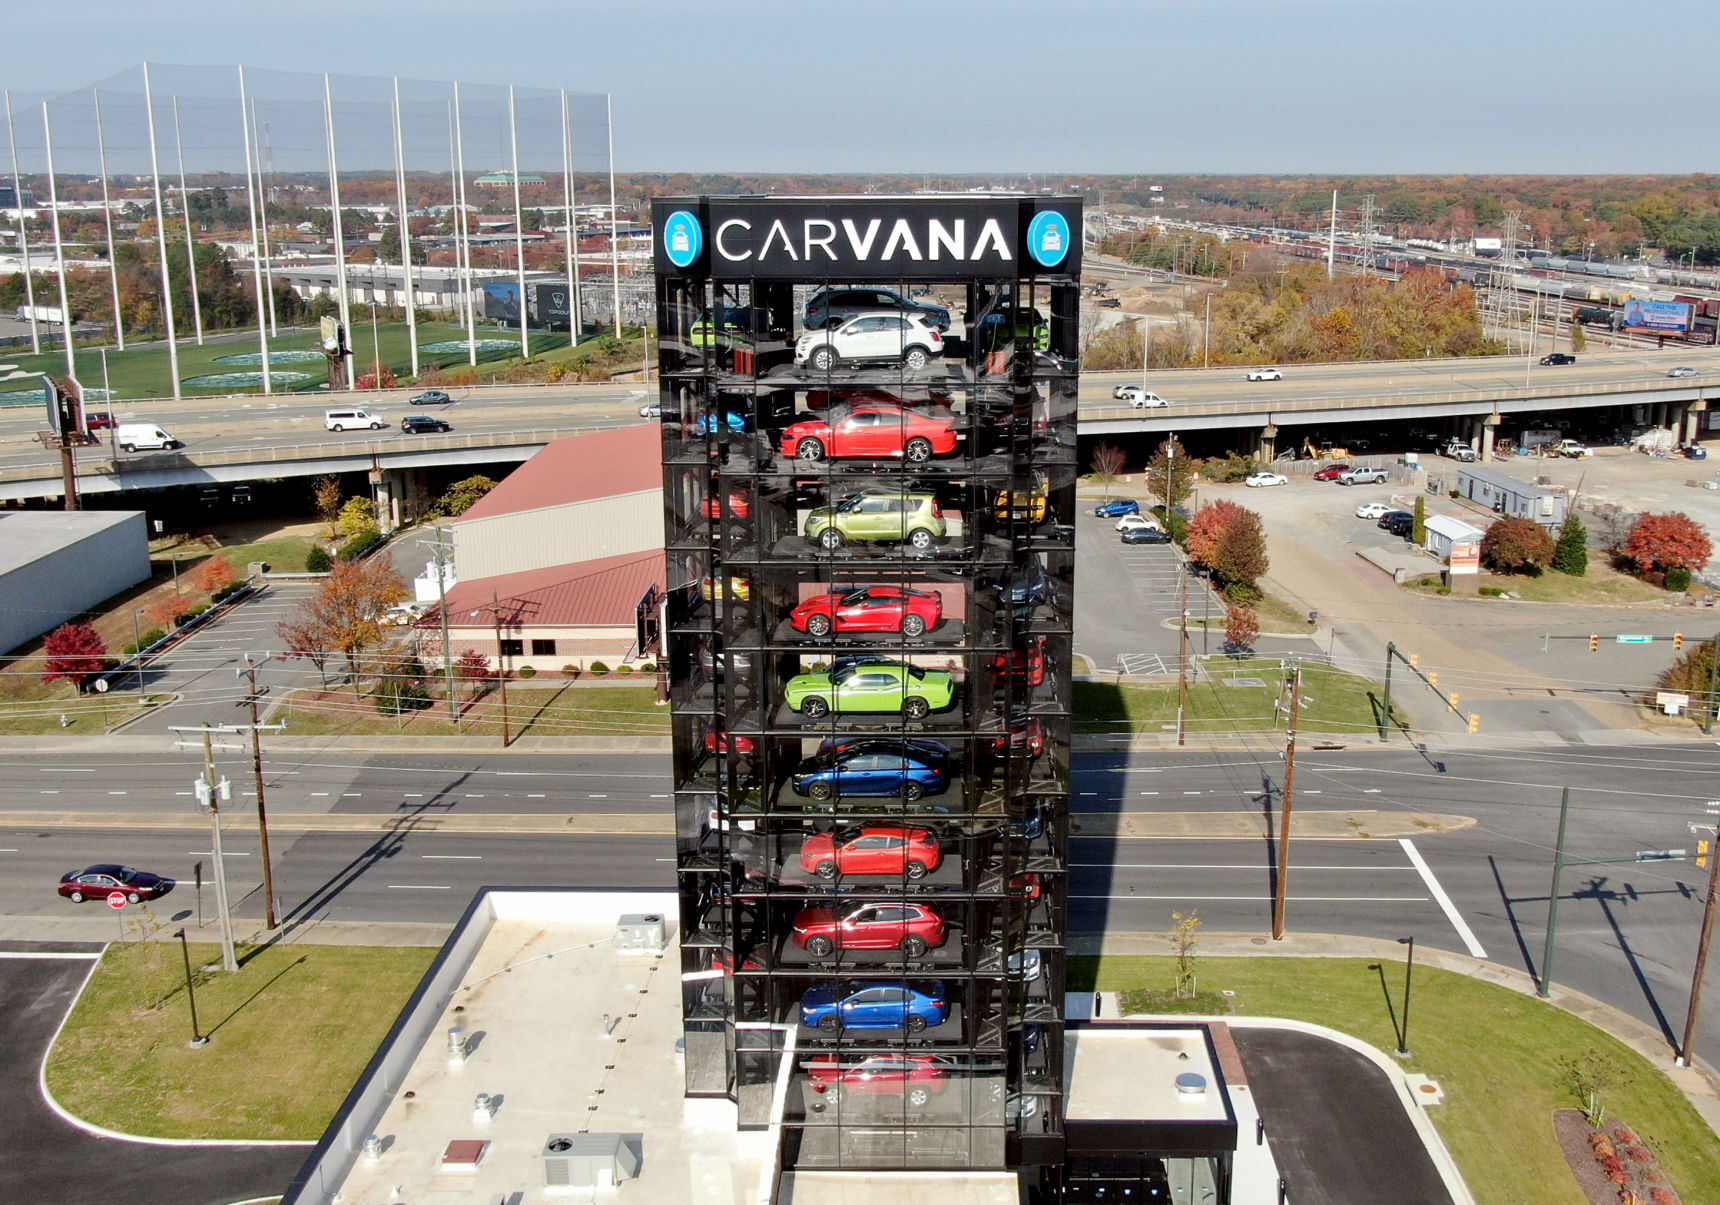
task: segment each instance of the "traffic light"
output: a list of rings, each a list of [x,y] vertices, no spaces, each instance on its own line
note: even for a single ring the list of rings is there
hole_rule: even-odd
[[[1470,713],[1468,719],[1468,733],[1476,733],[1479,729],[1480,717],[1478,713]]]
[[[1419,654],[1413,653],[1409,655],[1409,663],[1412,668],[1418,667],[1419,663]]]
[[[1427,676],[1428,683],[1430,689],[1436,689],[1438,684],[1438,671],[1430,671]]]
[[[1589,645],[1591,653],[1598,651],[1599,638],[1598,634],[1591,634],[1589,641]]]
[[[1681,650],[1683,641],[1682,633],[1675,633],[1673,639],[1674,650]]]
[[[1461,714],[1458,706],[1460,698],[1459,692],[1453,691],[1449,697],[1449,709],[1456,713]]]
[[[1705,839],[1698,840],[1696,861],[1695,862],[1698,867],[1705,867],[1707,863],[1707,858],[1709,850],[1709,842]]]

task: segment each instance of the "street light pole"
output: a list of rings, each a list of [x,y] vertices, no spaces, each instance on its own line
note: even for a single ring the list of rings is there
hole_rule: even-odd
[[[197,783],[198,802],[208,807],[211,818],[216,891],[222,943],[223,968],[230,973],[238,971],[228,899],[220,822],[220,806],[225,783],[217,785],[214,769],[212,735],[217,729],[209,726],[191,727],[170,726],[171,731],[201,733],[205,765],[203,777]]]
[[[492,591],[492,603],[487,609],[491,612],[497,651],[497,667],[501,706],[502,746],[505,750],[510,744],[508,703],[506,686],[507,678],[507,670],[502,646],[501,627],[501,613],[498,594]],[[474,616],[481,613],[484,608],[471,612]]]
[[[188,1045],[194,1049],[201,1049],[208,1044],[210,1038],[201,1034],[196,1010],[194,982],[189,959],[187,936],[185,930],[182,926],[174,935],[181,941],[186,985],[193,1035]]]
[[[1547,929],[1539,979],[1538,995],[1543,999],[1549,998],[1552,984],[1552,972],[1555,949],[1557,909],[1564,863],[1564,849],[1570,797],[1570,790],[1567,786],[1562,792],[1557,834],[1555,842],[1552,881],[1550,890]]]
[[[1715,921],[1717,896],[1720,892],[1720,848],[1711,847],[1709,858],[1709,877],[1685,1026],[1677,1062],[1688,1069],[1692,1064],[1700,1010],[1702,984]]]
[[[1277,870],[1273,914],[1273,940],[1282,940],[1285,930],[1285,920],[1290,829],[1293,806],[1293,787],[1295,744],[1300,694],[1300,665],[1292,671],[1285,758],[1286,764],[1277,853]]]
[[[1413,935],[1397,939],[1400,944],[1407,944],[1405,971],[1404,1008],[1398,1049],[1394,1052],[1398,1058],[1408,1058],[1410,1053],[1407,1040],[1410,1021],[1411,995],[1415,939]]]

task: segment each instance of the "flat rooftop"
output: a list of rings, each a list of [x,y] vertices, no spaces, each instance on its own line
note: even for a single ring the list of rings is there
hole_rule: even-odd
[[[138,519],[144,512],[133,510],[98,510],[66,512],[0,510],[0,574],[10,573],[96,534]],[[141,524],[138,533],[146,540],[146,534]]]
[[[1066,1117],[1071,1121],[1204,1121],[1223,1122],[1230,1119],[1223,1077],[1210,1056],[1204,1027],[1175,1028],[1091,1025],[1070,1027],[1065,1038],[1066,1084]],[[1204,1092],[1184,1091],[1178,1087],[1179,1077],[1200,1076]]]

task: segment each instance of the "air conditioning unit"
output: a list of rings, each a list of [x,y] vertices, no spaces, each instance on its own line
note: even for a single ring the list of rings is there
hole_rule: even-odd
[[[624,914],[619,917],[613,941],[613,947],[617,952],[661,954],[667,947],[667,932],[664,917],[659,914]]]
[[[639,1169],[638,1155],[619,1133],[561,1133],[549,1135],[542,1153],[544,1187],[547,1193],[565,1192],[572,1193],[582,1189],[613,1188],[623,1180],[636,1177]]]

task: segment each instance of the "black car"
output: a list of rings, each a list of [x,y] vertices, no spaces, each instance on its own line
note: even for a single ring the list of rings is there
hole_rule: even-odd
[[[1413,521],[1413,516],[1411,512],[1399,510],[1392,510],[1381,516],[1377,521],[1377,526],[1382,529],[1386,529],[1403,520]]]
[[[882,311],[899,311],[917,315],[940,331],[947,331],[951,323],[949,311],[942,306],[912,301],[889,289],[869,287],[865,288],[841,288],[820,290],[807,302],[804,325],[808,330],[838,325],[857,315]]]
[[[443,433],[452,431],[452,425],[445,421],[428,415],[408,415],[401,420],[400,427],[404,433],[412,434]]]
[[[1167,533],[1153,528],[1133,528],[1121,532],[1121,542],[1126,545],[1141,544],[1154,545],[1171,543],[1171,536]]]
[[[1394,535],[1404,538],[1409,538],[1413,532],[1414,522],[1413,515],[1406,512],[1394,512],[1379,520],[1379,526]]]
[[[1577,357],[1572,354],[1555,352],[1542,357],[1539,362],[1542,366],[1570,365],[1577,362]]]
[[[452,402],[450,395],[440,390],[428,390],[409,399],[409,403],[413,405],[444,405]]]

